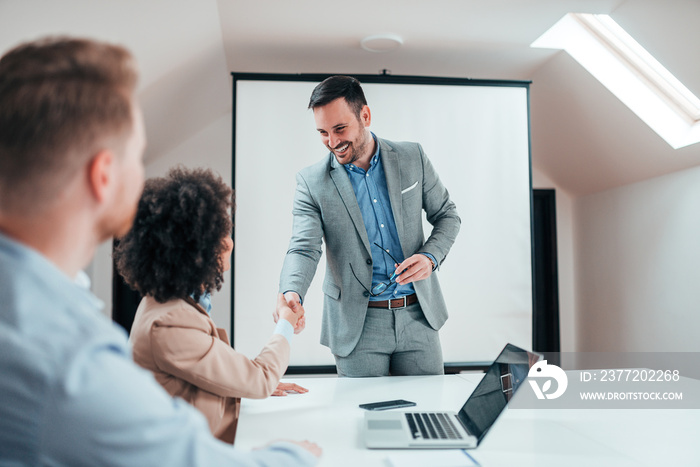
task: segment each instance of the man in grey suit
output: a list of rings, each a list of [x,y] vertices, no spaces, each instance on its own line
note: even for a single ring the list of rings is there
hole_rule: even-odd
[[[419,144],[387,141],[377,137],[369,130],[371,114],[359,81],[348,76],[332,76],[315,87],[308,107],[313,110],[316,127],[330,154],[318,163],[302,170],[297,175],[297,186],[293,208],[293,233],[280,276],[280,290],[288,301],[301,301],[311,283],[322,253],[322,238],[325,239],[327,267],[322,289],[324,296],[321,342],[332,350],[339,376],[355,377],[392,375],[442,374],[444,370],[438,331],[447,319],[448,314],[435,271],[445,259],[459,231],[460,219],[446,189]],[[422,209],[433,227],[430,237],[425,241],[422,225]]]

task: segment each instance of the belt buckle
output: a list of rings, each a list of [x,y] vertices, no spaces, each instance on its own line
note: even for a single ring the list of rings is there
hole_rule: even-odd
[[[392,303],[391,305],[392,300],[390,298],[388,301],[388,308],[389,310],[396,309],[402,309],[406,308],[407,304],[407,297],[405,296],[401,298],[403,298],[403,305],[395,307],[392,307]]]

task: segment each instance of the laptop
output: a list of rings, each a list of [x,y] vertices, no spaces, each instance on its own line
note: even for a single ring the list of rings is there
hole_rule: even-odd
[[[542,357],[526,351],[508,343],[485,373],[481,380],[464,404],[459,412],[416,412],[366,412],[363,427],[365,444],[370,449],[439,448],[476,448],[504,409],[511,398],[525,379],[531,366]]]

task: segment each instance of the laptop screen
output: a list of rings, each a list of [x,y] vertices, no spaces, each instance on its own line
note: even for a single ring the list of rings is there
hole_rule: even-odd
[[[538,360],[539,356],[526,351],[508,343],[486,372],[482,379],[461,409],[458,415],[461,421],[480,442],[501,413],[512,396],[528,375],[530,366]]]

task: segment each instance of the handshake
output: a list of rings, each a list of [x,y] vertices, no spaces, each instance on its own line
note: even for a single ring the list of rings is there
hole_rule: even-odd
[[[294,292],[288,292],[285,294],[278,294],[277,306],[273,314],[273,318],[276,323],[281,318],[287,320],[294,328],[294,333],[297,334],[303,330],[305,326],[305,311],[300,302],[300,298],[298,294]]]

